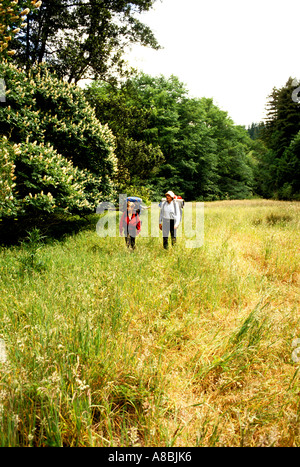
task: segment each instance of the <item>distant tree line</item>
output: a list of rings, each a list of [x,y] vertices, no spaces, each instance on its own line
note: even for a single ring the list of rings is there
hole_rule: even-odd
[[[2,0],[0,27],[0,77],[5,99],[0,98],[0,219],[25,219],[47,215],[84,215],[95,210],[97,203],[104,199],[115,200],[118,193],[139,194],[148,199],[159,199],[168,188],[189,200],[207,200],[247,198],[258,195],[263,197],[295,200],[300,199],[300,115],[297,83],[290,78],[284,87],[273,90],[268,99],[268,114],[265,122],[252,124],[248,129],[234,124],[226,112],[221,110],[208,98],[191,98],[185,86],[177,77],[152,76],[127,70],[123,60],[123,53],[127,44],[136,42],[156,48],[160,47],[152,32],[137,19],[136,13],[149,10],[156,0],[43,0],[45,2],[24,0]],[[81,78],[93,77],[92,84],[82,91],[76,84]]]
[[[112,129],[117,141],[116,152],[118,163],[118,183],[120,187],[147,187],[152,194],[157,197],[170,186],[176,191],[188,199],[201,199],[206,200],[244,198],[255,196],[280,199],[300,200],[300,99],[296,79],[289,78],[285,86],[279,89],[274,88],[267,100],[267,117],[264,122],[254,123],[246,129],[241,126],[234,125],[226,112],[220,110],[211,99],[204,98],[198,99],[190,98],[184,85],[174,76],[167,78],[163,76],[152,77],[142,73],[128,79],[119,86],[113,86],[103,81],[95,81],[86,89],[85,94],[89,102],[95,109],[97,117]]]
[[[263,144],[257,141],[253,141],[244,127],[235,125],[226,112],[222,111],[214,104],[212,99],[203,98],[199,99],[189,97],[187,88],[174,76],[167,78],[163,76],[152,77],[142,73],[129,79],[121,85],[116,87],[101,81],[93,82],[85,91],[87,99],[95,109],[97,117],[112,129],[117,141],[116,152],[118,163],[118,184],[124,189],[128,186],[146,186],[157,198],[170,187],[189,200],[206,200],[244,198],[252,196],[256,190],[256,183],[254,173],[258,158],[264,150]]]
[[[273,198],[291,200],[300,200],[300,101],[299,94],[300,88],[296,80],[290,77],[284,86],[278,89],[274,87],[268,99],[267,106],[267,118],[264,122],[254,127],[253,126],[248,129],[249,133],[252,138],[258,138],[265,146],[266,150],[261,153],[259,158],[256,172],[257,188],[256,190],[259,195],[268,198]]]

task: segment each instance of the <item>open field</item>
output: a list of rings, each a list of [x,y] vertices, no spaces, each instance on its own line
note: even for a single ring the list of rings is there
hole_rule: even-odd
[[[1,249],[0,259],[1,287],[0,320],[0,446],[300,446],[300,344],[296,343],[300,335],[300,203],[251,200],[205,203],[205,239],[202,248],[187,249],[184,238],[179,238],[175,248],[163,251],[161,238],[138,238],[136,251],[127,251],[123,238],[99,238],[94,227],[60,241],[34,238],[26,245]]]

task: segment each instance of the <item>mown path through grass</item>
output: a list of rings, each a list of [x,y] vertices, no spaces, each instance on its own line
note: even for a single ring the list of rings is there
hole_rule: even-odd
[[[164,252],[161,238],[137,238],[137,251],[131,253],[126,249],[123,238],[99,238],[94,229],[67,238],[62,242],[40,244],[32,263],[23,247],[2,248],[0,261],[2,301],[0,307],[1,320],[0,337],[6,344],[7,361],[0,363],[0,437],[2,445],[79,446],[299,446],[299,362],[292,359],[293,341],[300,336],[299,296],[300,264],[299,242],[300,203],[254,201],[205,203],[205,241],[201,248],[187,249],[183,238],[179,239],[176,248]]]

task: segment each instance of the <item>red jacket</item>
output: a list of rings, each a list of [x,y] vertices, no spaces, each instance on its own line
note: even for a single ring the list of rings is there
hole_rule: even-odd
[[[130,236],[135,237],[140,233],[141,229],[141,224],[140,219],[138,214],[133,213],[131,219],[129,220],[128,212],[126,211],[125,211],[122,216],[120,220],[119,227],[120,234],[122,235],[123,229],[126,236],[128,232]]]

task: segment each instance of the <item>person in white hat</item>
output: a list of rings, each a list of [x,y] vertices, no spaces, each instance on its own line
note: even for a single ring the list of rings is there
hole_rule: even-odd
[[[172,191],[168,191],[165,195],[167,200],[163,202],[160,209],[159,226],[160,230],[162,230],[163,234],[163,246],[166,250],[168,247],[168,239],[170,233],[171,235],[172,246],[176,243],[176,229],[178,228],[180,221],[180,211],[179,207],[175,201],[174,202],[175,195]]]

